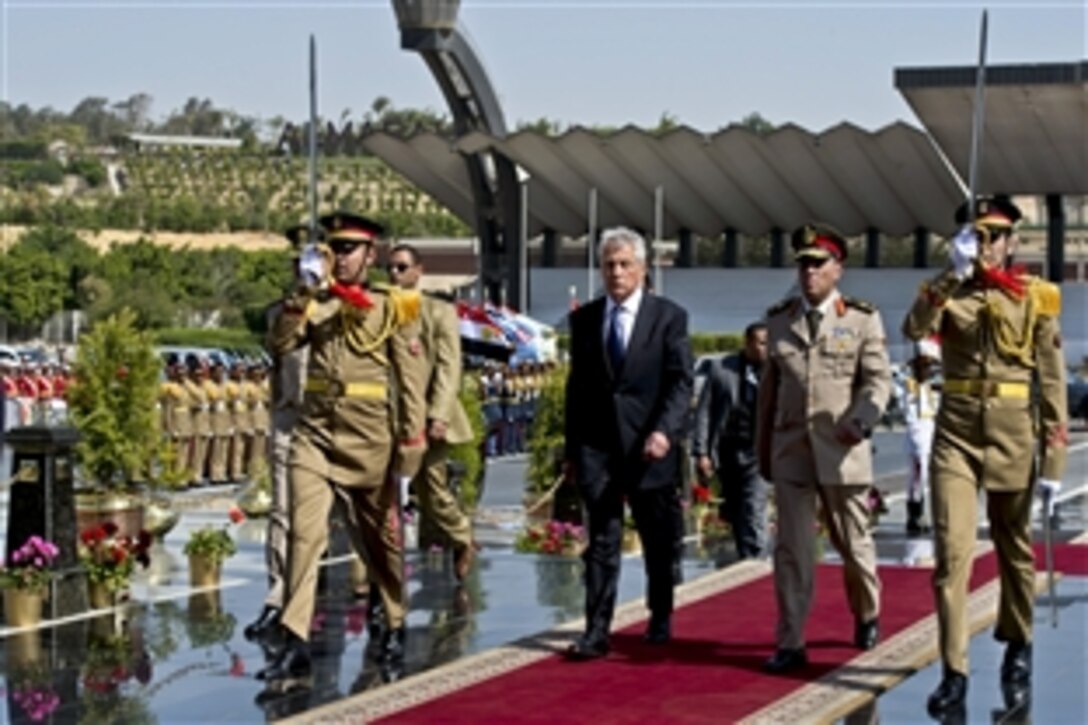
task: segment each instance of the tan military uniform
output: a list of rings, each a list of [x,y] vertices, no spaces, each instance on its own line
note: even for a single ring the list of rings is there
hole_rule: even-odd
[[[192,484],[198,484],[204,479],[207,464],[209,445],[212,433],[210,408],[206,390],[204,386],[191,379],[186,379],[186,386],[191,404],[193,431],[193,442],[189,464]]]
[[[230,408],[227,383],[209,379],[205,381],[204,386],[210,410],[211,426],[212,433],[208,457],[209,465],[209,477],[212,482],[221,483],[227,480],[230,442],[233,434],[233,417]]]
[[[1001,593],[995,636],[1000,641],[1031,642],[1034,564],[1029,532],[1033,478],[1060,480],[1065,468],[1067,448],[1066,392],[1059,331],[1060,293],[1056,286],[1030,276],[1023,299],[1018,299],[1006,292],[970,282],[961,285],[950,269],[922,287],[902,329],[913,340],[938,332],[942,342],[942,367],[945,379],[936,426],[931,463],[932,508],[937,565],[934,575],[942,657],[947,668],[967,675],[968,627],[965,604],[976,538],[978,487],[986,488],[988,517],[1000,567]],[[1038,380],[1038,406],[1032,404],[1032,379]]]
[[[290,499],[291,561],[287,601],[281,622],[301,639],[308,639],[313,610],[318,560],[328,543],[328,519],[335,497],[345,499],[365,546],[360,555],[388,551],[390,542],[382,539],[397,536],[388,518],[395,515],[396,487],[390,484],[390,469],[400,475],[415,475],[423,454],[425,416],[425,364],[419,339],[418,296],[398,291],[369,290],[370,307],[361,310],[335,298],[315,299],[299,294],[288,299],[271,330],[270,347],[276,357],[309,343],[309,367],[301,413],[292,438],[290,457]],[[396,556],[369,556],[371,581],[380,594],[390,628],[404,625],[405,609],[401,551]]]
[[[228,468],[228,478],[233,481],[244,480],[250,473],[246,466],[247,460],[246,456],[248,443],[252,435],[252,414],[246,398],[246,381],[231,378],[226,384],[228,406],[230,411],[233,431],[230,446],[230,456]]]
[[[461,356],[459,323],[453,306],[445,301],[423,294],[421,307],[422,339],[427,366],[427,420],[447,422],[447,435],[445,441],[429,440],[421,468],[413,483],[423,513],[443,531],[457,551],[472,544],[471,522],[448,487],[447,464],[450,446],[471,441],[473,436],[470,423],[459,399],[461,376]]]
[[[248,459],[247,468],[252,471],[255,465],[259,465],[258,461],[266,461],[269,454],[268,438],[271,427],[271,419],[269,410],[271,402],[271,391],[268,379],[263,380],[253,381],[248,390],[248,400],[252,425],[252,434],[248,447]]]
[[[773,558],[779,614],[776,639],[779,649],[798,649],[804,646],[804,625],[809,612],[813,590],[815,528],[818,499],[830,540],[842,556],[846,595],[856,621],[867,622],[878,617],[880,606],[875,550],[868,525],[867,493],[873,481],[870,444],[867,440],[849,447],[836,437],[836,424],[854,419],[870,431],[882,414],[890,394],[890,370],[881,315],[868,304],[842,297],[835,290],[825,303],[815,338],[810,337],[803,299],[789,299],[768,310],[768,358],[759,387],[756,443],[761,477],[774,483],[777,514],[777,542]]]
[[[176,460],[185,466],[189,459],[193,433],[192,412],[191,407],[192,403],[188,389],[183,381],[167,380],[160,387],[159,403],[162,416],[162,429],[174,447]]]

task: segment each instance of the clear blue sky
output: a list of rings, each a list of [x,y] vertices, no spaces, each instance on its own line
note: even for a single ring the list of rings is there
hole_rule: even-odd
[[[894,67],[974,64],[981,4],[950,1],[791,2],[550,0],[464,0],[461,15],[499,91],[509,123],[546,116],[568,124],[653,125],[665,110],[697,129],[712,131],[755,110],[776,123],[792,122],[818,131],[845,120],[873,129],[900,119],[915,121],[893,85]],[[389,96],[396,106],[446,108],[421,59],[401,50],[390,0],[328,1],[82,0],[1,0],[0,93],[6,101],[69,110],[85,96],[98,95],[117,101],[141,91],[153,96],[152,116],[160,119],[191,96],[210,97],[217,105],[267,119],[279,114],[300,121],[307,113],[306,60],[308,34],[318,39],[321,115],[337,120],[345,108],[357,119],[377,95]],[[1073,61],[1085,58],[1088,30],[1083,0],[1001,2],[990,3],[990,61],[996,63]]]

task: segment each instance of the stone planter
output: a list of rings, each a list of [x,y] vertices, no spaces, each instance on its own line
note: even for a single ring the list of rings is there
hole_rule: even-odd
[[[29,627],[38,625],[41,621],[42,615],[42,607],[45,596],[44,591],[32,589],[8,588],[3,591],[5,623],[10,627]]]
[[[149,496],[145,504],[143,518],[143,526],[155,540],[161,542],[165,537],[176,525],[180,518],[179,512],[174,509],[170,497],[160,493],[156,493]]]
[[[259,518],[268,516],[272,508],[273,501],[271,492],[265,488],[256,484],[250,484],[240,492],[236,499],[238,507],[245,513],[248,518]]]
[[[76,515],[78,532],[112,521],[118,528],[119,535],[136,538],[145,525],[145,504],[137,495],[109,490],[76,491]]]
[[[221,574],[221,561],[203,555],[189,555],[190,584],[194,587],[210,587],[219,585]]]

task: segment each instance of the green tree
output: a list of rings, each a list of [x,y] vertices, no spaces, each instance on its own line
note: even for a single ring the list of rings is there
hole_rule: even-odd
[[[41,251],[17,245],[0,258],[0,311],[11,321],[19,325],[30,326],[39,326],[64,307],[66,289],[68,285],[67,270],[62,260]]]

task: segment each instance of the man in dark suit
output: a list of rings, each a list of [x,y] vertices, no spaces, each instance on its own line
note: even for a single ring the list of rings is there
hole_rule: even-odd
[[[631,510],[642,542],[648,582],[647,599],[651,617],[645,640],[654,643],[668,642],[673,601],[675,545],[681,520],[677,488],[680,444],[690,403],[692,368],[685,310],[670,301],[644,292],[647,244],[638,233],[622,227],[605,231],[598,249],[606,295],[570,313],[571,364],[566,393],[566,478],[577,483],[588,512],[589,545],[584,555],[586,567],[586,631],[568,650],[572,659],[593,659],[608,654],[608,636],[617,594],[625,499]]]
[[[749,325],[745,331],[745,347],[740,353],[713,360],[697,404],[692,449],[700,476],[706,481],[718,474],[724,500],[723,516],[731,527],[738,556],[743,559],[761,556],[765,544],[767,485],[759,474],[754,444],[756,403],[761,369],[767,355],[767,330],[765,324],[758,322]]]

